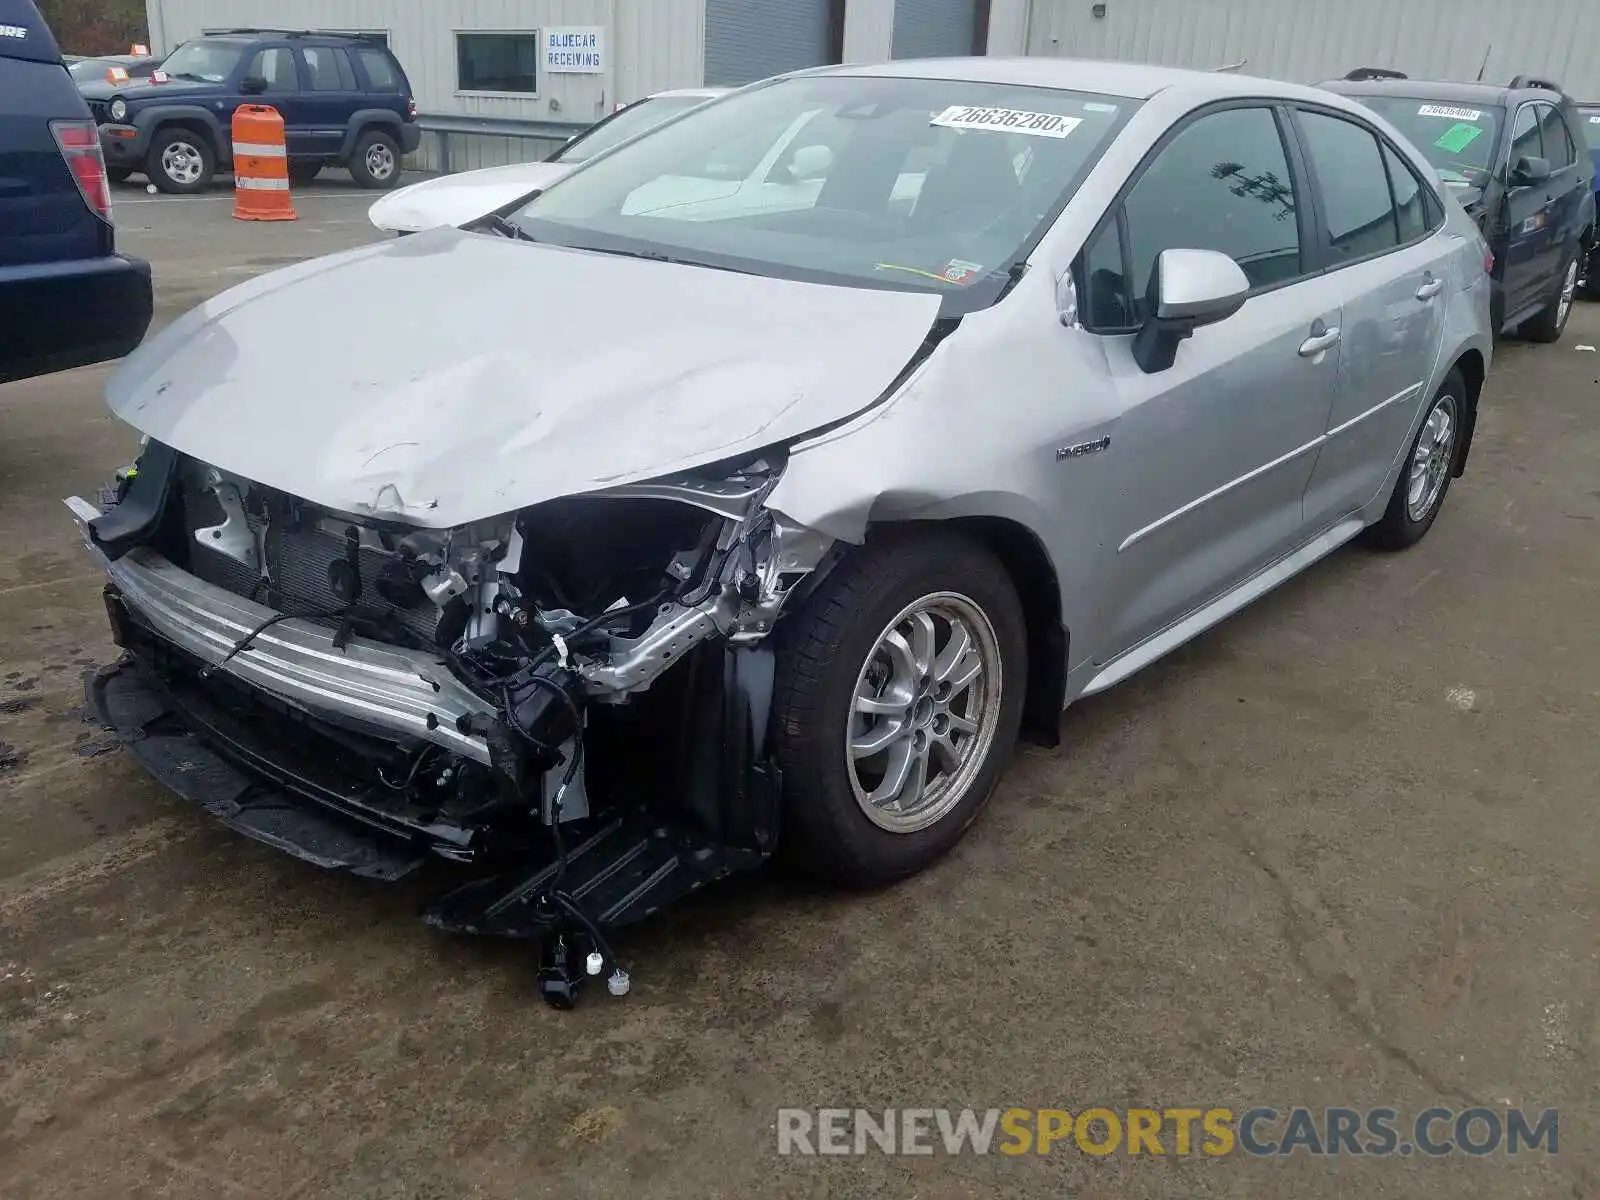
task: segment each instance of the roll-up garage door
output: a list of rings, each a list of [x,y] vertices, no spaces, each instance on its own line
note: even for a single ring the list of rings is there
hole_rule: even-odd
[[[977,29],[977,0],[896,0],[890,57],[897,59],[931,57],[964,56],[973,54]]]
[[[830,0],[706,0],[705,25],[705,83],[709,86],[740,85],[780,73],[837,61],[831,49]]]

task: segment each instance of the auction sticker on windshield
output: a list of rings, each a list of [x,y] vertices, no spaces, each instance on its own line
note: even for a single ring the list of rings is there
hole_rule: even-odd
[[[1423,104],[1418,111],[1418,115],[1426,117],[1434,117],[1458,121],[1473,122],[1479,120],[1482,114],[1480,110],[1476,110],[1442,105]]]
[[[982,107],[953,105],[935,115],[931,120],[931,124],[950,128],[995,130],[1061,139],[1067,137],[1082,122],[1081,118],[996,107]]]
[[[1459,154],[1482,135],[1484,131],[1479,126],[1463,122],[1458,122],[1436,139],[1434,145],[1452,154]]]

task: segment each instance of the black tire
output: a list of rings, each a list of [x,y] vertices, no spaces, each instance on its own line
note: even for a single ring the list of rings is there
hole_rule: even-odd
[[[907,528],[877,533],[840,563],[779,627],[772,729],[783,780],[782,857],[809,875],[850,887],[879,887],[923,870],[953,847],[986,804],[1016,743],[1027,679],[1026,629],[1017,593],[1003,565],[981,545],[961,535],[940,530]],[[876,661],[880,640],[907,607],[936,596],[966,621],[976,611],[988,624],[990,659],[999,665],[999,704],[984,704],[979,685],[952,693],[947,701],[960,716],[978,710],[980,730],[993,729],[986,746],[978,740],[955,773],[959,784],[950,804],[922,829],[891,831],[869,817],[854,788],[861,778],[847,753],[847,733],[855,716],[856,687]],[[949,731],[949,717],[928,716],[943,689],[930,690],[931,670],[907,707],[906,727],[927,748],[929,735]],[[953,625],[936,626],[935,652],[948,647]],[[975,619],[968,627],[982,650],[984,629]],[[890,717],[867,717],[862,732],[870,732]]]
[[[1395,551],[1406,549],[1420,541],[1430,529],[1443,505],[1461,453],[1461,438],[1467,427],[1468,398],[1464,379],[1458,370],[1452,369],[1428,405],[1417,433],[1409,445],[1393,492],[1383,517],[1368,530],[1370,543],[1380,550]],[[1449,414],[1451,424],[1448,444],[1436,452],[1443,460],[1443,477],[1432,500],[1414,512],[1411,503],[1413,467],[1425,439],[1436,436],[1430,430],[1434,413],[1443,407]]]
[[[301,185],[308,184],[315,180],[322,170],[324,165],[321,160],[297,160],[291,159],[288,168],[289,177],[292,185]]]
[[[1563,260],[1561,270],[1557,277],[1552,297],[1546,307],[1523,324],[1519,332],[1522,337],[1531,342],[1550,344],[1560,340],[1571,312],[1572,303],[1562,303],[1569,277],[1576,288],[1576,274],[1579,270],[1578,249],[1574,247]]]
[[[133,174],[133,169],[128,167],[107,166],[107,178],[110,183],[119,185],[127,182]]]
[[[394,188],[400,180],[403,168],[399,146],[395,138],[383,129],[368,129],[359,136],[352,152],[348,167],[351,176],[359,186],[370,189],[387,190]],[[389,169],[384,173],[385,163]]]
[[[1578,289],[1580,295],[1587,300],[1600,299],[1600,244],[1588,247],[1581,257]]]
[[[175,126],[159,131],[152,142],[146,161],[146,176],[159,190],[171,194],[187,195],[203,193],[210,188],[215,173],[216,157],[208,138],[200,133],[185,127]],[[168,165],[174,161],[194,161],[196,168],[193,173],[185,172],[180,175],[172,174]]]

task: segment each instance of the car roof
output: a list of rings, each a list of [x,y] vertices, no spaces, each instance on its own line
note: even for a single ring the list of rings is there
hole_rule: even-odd
[[[1207,71],[1096,60],[1032,57],[971,57],[959,58],[897,60],[881,63],[817,68],[794,74],[915,78],[1017,85],[1085,92],[1144,100],[1166,91],[1180,91],[1197,99],[1260,96],[1315,100],[1323,97],[1316,88],[1224,71]]]
[[[1524,97],[1534,96],[1558,102],[1565,99],[1563,93],[1546,88],[1533,86],[1512,87],[1478,82],[1414,79],[1352,80],[1337,79],[1323,82],[1318,86],[1342,95],[1371,97],[1393,96],[1399,98],[1469,103],[1484,107],[1509,105]]]
[[[699,98],[712,99],[726,94],[735,89],[727,87],[701,87],[664,90],[649,94],[648,99],[673,98]]]

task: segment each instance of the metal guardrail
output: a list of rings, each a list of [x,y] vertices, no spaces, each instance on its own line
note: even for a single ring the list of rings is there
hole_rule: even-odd
[[[450,173],[450,138],[456,135],[473,135],[545,140],[561,143],[589,128],[592,123],[525,119],[513,117],[448,114],[417,114],[416,123],[425,133],[434,134],[437,138],[439,169],[442,173]]]

